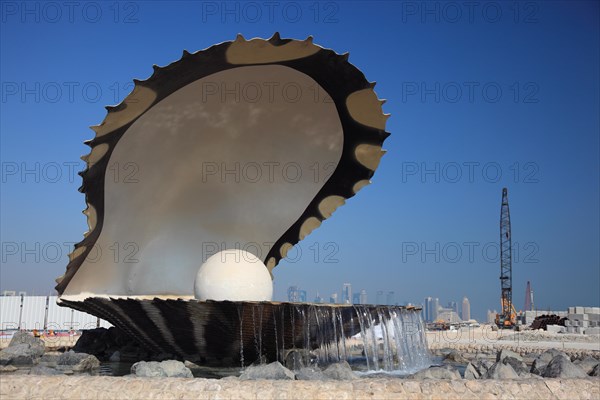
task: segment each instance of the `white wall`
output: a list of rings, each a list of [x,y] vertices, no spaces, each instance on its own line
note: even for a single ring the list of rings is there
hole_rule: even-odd
[[[23,296],[23,308],[21,316],[21,329],[30,330],[36,329],[41,330],[44,328],[44,322],[46,303],[48,297],[48,319],[47,328],[55,330],[68,330],[72,328],[76,330],[85,329],[92,329],[96,327],[97,323],[97,317],[65,307],[61,307],[56,304],[57,296],[27,296]],[[0,296],[0,330],[11,330],[19,328],[19,319],[21,311],[21,296]],[[100,320],[100,326],[108,328],[112,325],[104,320]]]

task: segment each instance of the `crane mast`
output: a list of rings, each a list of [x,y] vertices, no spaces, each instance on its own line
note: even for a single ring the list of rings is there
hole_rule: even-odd
[[[500,220],[500,262],[501,302],[502,311],[497,317],[496,324],[501,327],[510,327],[514,326],[516,315],[512,301],[512,251],[510,213],[509,208],[507,187],[502,189],[502,198]]]

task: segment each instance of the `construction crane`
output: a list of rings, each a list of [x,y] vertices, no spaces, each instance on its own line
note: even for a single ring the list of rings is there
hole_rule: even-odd
[[[508,193],[507,188],[503,188],[502,193],[502,197],[500,221],[500,274],[501,290],[501,314],[496,315],[496,323],[499,328],[510,328],[514,327],[516,319],[516,313],[512,301],[512,260],[511,237],[511,231],[510,214],[508,200]]]

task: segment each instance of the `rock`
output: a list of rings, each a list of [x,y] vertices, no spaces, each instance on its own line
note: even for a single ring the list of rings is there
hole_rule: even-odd
[[[44,354],[45,350],[45,344],[41,339],[37,338],[26,332],[16,332],[10,342],[8,348],[21,344],[25,344],[29,345],[31,354],[36,357],[40,357]]]
[[[40,357],[45,353],[45,346],[42,340],[33,336],[26,332],[16,332],[10,342],[8,347],[0,351],[0,365],[32,365],[38,362]]]
[[[35,366],[30,370],[29,374],[32,375],[63,375],[63,372],[56,369],[37,365],[39,366]]]
[[[294,380],[295,376],[293,372],[286,368],[279,362],[272,362],[274,363],[252,366],[250,366],[245,369],[240,376],[240,380],[255,380],[262,379],[285,380]]]
[[[580,367],[572,363],[569,358],[563,355],[556,355],[548,364],[543,372],[542,376],[548,378],[586,378],[587,376],[584,370]]]
[[[57,352],[47,352],[40,358],[40,362],[55,364],[56,365],[57,364],[60,357],[63,353]]]
[[[72,367],[71,370],[75,372],[80,372],[91,371],[95,369],[99,368],[100,364],[99,360],[94,356],[89,354],[83,353],[77,353],[71,350],[70,351],[63,353],[59,358],[57,362],[57,366],[64,368],[61,369],[67,369],[65,367]]]
[[[584,370],[585,373],[589,375],[592,371],[596,365],[600,364],[600,361],[592,357],[588,356],[582,360],[578,360],[573,363],[577,365]]]
[[[506,356],[502,361],[503,364],[510,365],[516,373],[520,376],[524,375],[525,374],[529,374],[529,368],[523,361],[519,361],[519,360],[511,356]]]
[[[512,351],[504,349],[502,349],[502,350],[498,352],[496,358],[496,362],[500,362],[504,360],[506,357],[510,357],[522,362],[523,358],[518,354]]]
[[[164,372],[165,371],[167,377],[174,377],[193,378],[193,374],[192,374],[190,369],[185,366],[182,362],[175,360],[167,360],[159,363]]]
[[[427,369],[418,372],[409,376],[409,378],[414,379],[447,379],[454,380],[461,379],[460,373],[455,369],[449,366],[445,366],[443,367],[431,367]]]
[[[184,366],[190,369],[191,370],[196,369],[200,369],[201,367],[199,365],[187,360],[184,361]]]
[[[0,365],[0,373],[10,373],[16,371],[18,368],[12,365]]]
[[[599,364],[595,366],[589,374],[589,376],[596,377],[600,376],[600,364]]]
[[[547,365],[555,356],[562,355],[566,357],[565,354],[555,349],[549,349],[542,353],[533,361],[532,366],[530,372],[537,375],[543,375]]]
[[[120,360],[120,353],[117,349],[109,358],[109,361],[112,362],[119,362]]]
[[[482,376],[474,366],[473,364],[469,363],[466,368],[464,374],[464,378],[467,379],[478,379]]]
[[[120,329],[115,327],[108,328],[110,329],[102,328],[91,329],[82,331],[82,335],[78,340],[73,349],[75,352],[91,354],[103,361],[109,361],[110,357],[117,351],[119,351],[119,361],[134,362],[151,358],[157,360],[157,355],[149,352],[148,350]],[[173,358],[171,354],[170,356],[160,358],[159,361],[166,359]]]
[[[463,364],[468,362],[468,360],[459,352],[455,350],[453,350],[444,357],[444,361],[459,363]]]
[[[139,377],[175,377],[192,378],[193,376],[191,370],[185,366],[182,362],[174,360],[168,360],[160,362],[154,361],[147,362],[143,361],[133,364],[131,368],[131,373]]]
[[[0,351],[0,365],[33,365],[36,361],[37,363],[39,351],[33,347],[33,350],[30,344],[23,343],[10,346]]]
[[[357,375],[352,371],[350,365],[345,361],[329,365],[323,372],[325,376],[331,379],[338,380],[351,380],[358,379]]]
[[[489,369],[494,363],[491,361],[487,359],[477,359],[473,365],[477,371],[480,375],[480,377],[486,374]]]
[[[484,376],[485,379],[517,379],[519,378],[517,374],[514,370],[509,364],[505,364],[501,362],[497,362],[492,365]]]
[[[300,368],[296,373],[296,379],[299,380],[320,380],[318,381],[329,379],[319,368],[311,367]]]
[[[114,342],[110,337],[108,328],[97,328],[93,329],[83,330],[80,337],[73,348],[74,352],[90,354],[97,356],[102,356],[109,346]]]
[[[291,370],[298,370],[302,368],[307,367],[313,364],[316,360],[315,354],[308,350],[304,349],[293,349],[288,351],[285,357],[284,362],[285,367]]]
[[[497,325],[495,325],[495,324],[491,326],[491,330],[494,332],[498,331],[498,329],[499,329]]]

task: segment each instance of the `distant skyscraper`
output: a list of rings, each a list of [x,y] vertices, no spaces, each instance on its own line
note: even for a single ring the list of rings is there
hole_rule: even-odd
[[[424,315],[424,320],[427,322],[432,322],[433,320],[432,315],[433,317],[433,298],[431,297],[426,297],[425,299],[423,311]]]
[[[332,295],[331,293],[330,299],[330,303],[332,304],[336,304],[337,302],[337,293],[333,293]]]
[[[383,305],[384,297],[384,292],[380,290],[376,292],[376,304],[379,305]]]
[[[463,321],[467,321],[471,319],[470,314],[470,303],[467,297],[464,297],[462,301],[462,313],[461,318]]]
[[[386,304],[389,305],[394,305],[395,303],[395,295],[394,291],[389,291],[387,294],[386,300]]]
[[[360,293],[354,293],[353,296],[352,303],[355,304],[361,304],[360,297]]]
[[[496,310],[492,310],[494,311],[488,309],[487,314],[487,323],[494,324],[495,324],[495,319],[498,312]]]
[[[306,302],[307,300],[307,291],[305,290],[299,290],[298,293],[299,302]]]
[[[360,304],[368,304],[367,294],[366,290],[362,289],[360,292],[359,299],[360,297]]]
[[[291,302],[300,302],[300,290],[298,286],[290,286],[288,289],[288,301]]]
[[[432,304],[432,312],[431,316],[432,320],[433,321],[437,320],[438,316],[439,308],[440,308],[439,303],[439,298],[434,298]]]
[[[342,304],[351,304],[353,299],[352,295],[352,291],[351,284],[349,283],[344,283],[343,286],[342,291],[342,295],[341,300]]]
[[[324,301],[324,299],[320,296],[318,292],[317,293],[315,299],[314,298],[314,303],[323,303]]]

